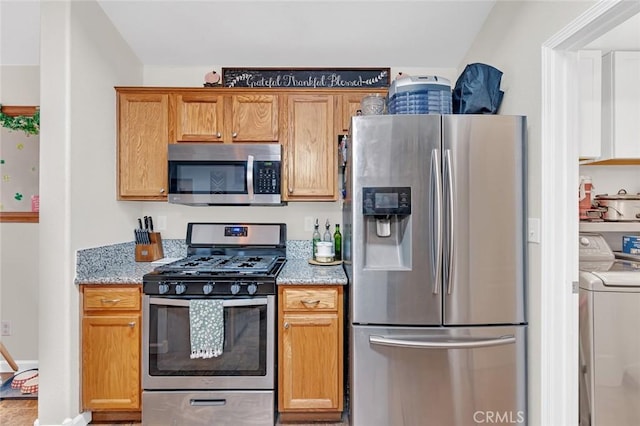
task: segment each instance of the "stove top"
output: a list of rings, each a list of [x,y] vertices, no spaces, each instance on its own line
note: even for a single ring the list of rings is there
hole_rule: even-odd
[[[241,274],[268,274],[278,258],[277,256],[247,255],[212,255],[208,256],[198,255],[193,255],[185,258],[156,268],[156,271],[163,273],[203,275],[210,274],[226,274],[230,273]]]
[[[180,297],[249,296],[276,294],[276,278],[286,261],[286,224],[230,224],[208,223],[189,223],[187,233],[187,257],[159,267],[143,276],[143,293],[149,295]]]

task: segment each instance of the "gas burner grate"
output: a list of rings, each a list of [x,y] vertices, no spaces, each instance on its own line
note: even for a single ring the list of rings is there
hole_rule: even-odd
[[[160,267],[155,270],[167,273],[173,272],[178,273],[190,274],[223,273],[249,273],[256,274],[269,272],[277,260],[278,256],[227,256],[223,255],[217,256],[205,256],[198,255],[188,257]]]

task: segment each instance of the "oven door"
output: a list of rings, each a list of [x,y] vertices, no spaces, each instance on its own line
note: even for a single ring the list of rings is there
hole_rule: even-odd
[[[144,299],[143,310],[143,389],[148,390],[171,389],[177,390],[220,389],[274,389],[274,368],[275,296],[224,299],[224,343],[222,356],[205,359],[199,358],[191,359],[189,307],[189,298],[154,297],[146,295]]]

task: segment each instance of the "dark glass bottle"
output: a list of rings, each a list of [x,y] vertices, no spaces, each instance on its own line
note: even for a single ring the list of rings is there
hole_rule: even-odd
[[[334,249],[335,259],[336,261],[341,260],[342,260],[342,236],[340,232],[340,225],[336,223],[335,227],[335,231],[333,236],[334,244]]]

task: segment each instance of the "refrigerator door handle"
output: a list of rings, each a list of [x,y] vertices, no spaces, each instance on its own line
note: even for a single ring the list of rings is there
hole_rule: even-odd
[[[405,348],[432,349],[469,349],[480,348],[513,344],[517,341],[515,335],[504,335],[499,337],[477,338],[443,338],[439,335],[430,341],[407,339],[402,339],[401,337],[370,335],[369,340],[370,344],[394,347]]]
[[[435,267],[433,294],[439,294],[442,280],[442,254],[443,248],[442,203],[442,185],[439,160],[440,156],[437,149],[433,149],[431,153],[430,169],[431,177],[431,192],[430,196],[432,220],[431,225],[436,237],[432,241],[432,263]]]
[[[453,290],[453,262],[455,258],[454,217],[454,194],[451,150],[447,149],[445,152],[445,164],[444,169],[448,187],[447,195],[448,207],[447,215],[448,219],[448,233],[447,238],[449,251],[446,264],[447,266],[447,294],[451,294]]]

